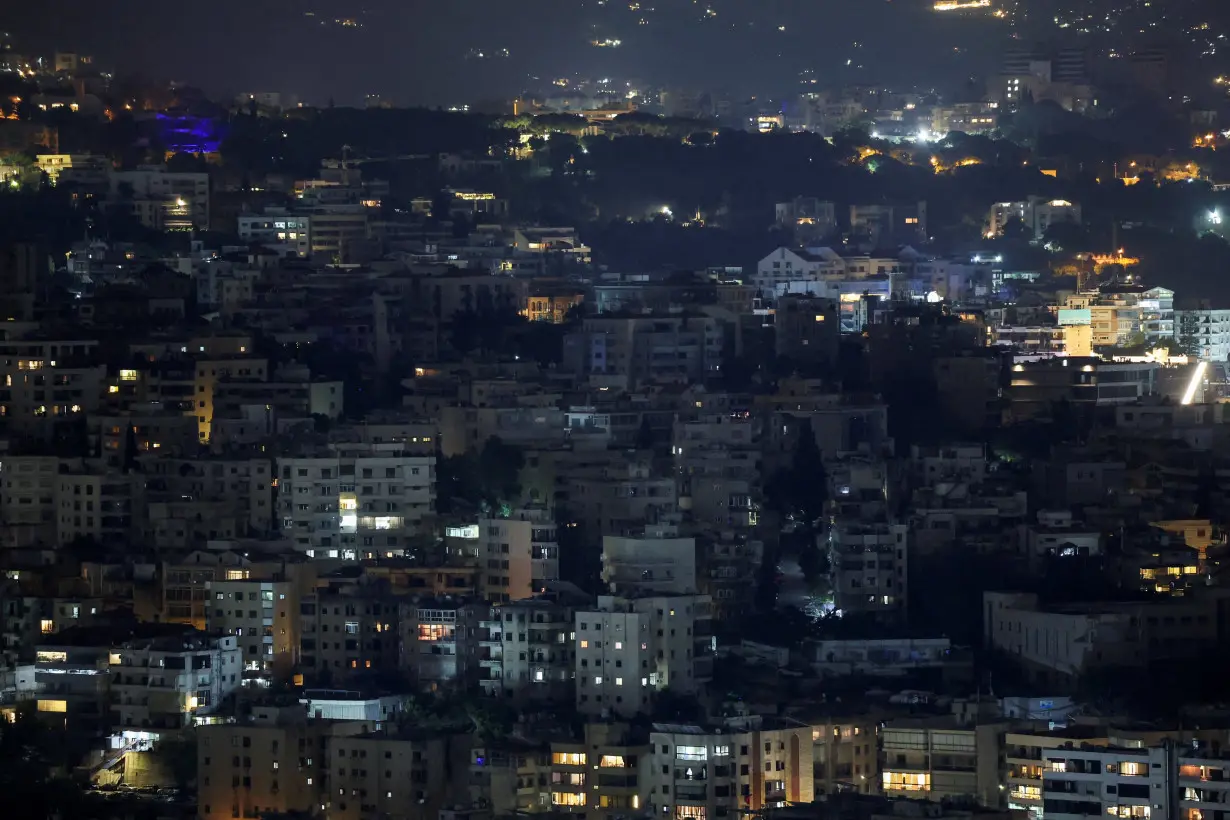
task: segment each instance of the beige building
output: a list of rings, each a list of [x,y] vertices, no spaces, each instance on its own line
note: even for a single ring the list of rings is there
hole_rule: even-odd
[[[242,673],[245,678],[269,680],[273,677],[288,679],[300,656],[300,585],[288,580],[252,580],[244,579],[210,581],[207,590],[207,622],[210,630],[234,636],[242,662]]]
[[[984,806],[998,806],[1000,801],[1000,766],[1001,736],[1005,726],[999,724],[963,725],[951,717],[891,720],[881,729],[881,789],[886,796],[920,798],[934,801],[972,799]]]
[[[329,744],[326,811],[330,820],[366,820],[375,816],[394,820],[434,820],[442,807],[456,804],[468,797],[466,780],[451,773],[464,770],[469,763],[471,744],[469,735],[430,734],[426,733],[404,734],[389,731],[333,738]]]
[[[254,706],[251,716],[239,722],[208,724],[197,728],[197,820],[228,820],[259,817],[264,813],[299,812],[315,814],[326,797],[325,787],[329,764],[327,742],[330,737],[369,731],[374,725],[367,721],[337,721],[309,720],[302,706]]]

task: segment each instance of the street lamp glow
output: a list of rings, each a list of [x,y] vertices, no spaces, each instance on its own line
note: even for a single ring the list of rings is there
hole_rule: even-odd
[[[1210,211],[1208,217],[1211,224],[1217,225],[1221,225],[1222,219],[1219,210],[1215,209]]]

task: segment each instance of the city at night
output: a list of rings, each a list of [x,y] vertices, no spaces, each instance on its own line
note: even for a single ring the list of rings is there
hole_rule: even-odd
[[[0,744],[7,820],[1230,820],[1230,2],[1220,0],[217,0],[190,9],[142,0],[47,0],[0,10]]]

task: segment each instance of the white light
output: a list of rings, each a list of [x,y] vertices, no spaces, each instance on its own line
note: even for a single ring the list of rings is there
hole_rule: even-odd
[[[1190,405],[1193,401],[1198,387],[1202,381],[1204,372],[1207,366],[1207,362],[1201,360],[1197,365],[1190,382],[1186,389],[1181,403],[1184,405]]]
[[[1219,211],[1215,209],[1209,213],[1209,220],[1212,224],[1216,225],[1220,225],[1222,220]]]

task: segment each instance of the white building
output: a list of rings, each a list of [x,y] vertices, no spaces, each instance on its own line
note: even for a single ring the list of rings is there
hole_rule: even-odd
[[[1064,747],[1044,750],[1042,765],[1043,816],[1048,820],[1084,820],[1091,816],[1143,819],[1179,817],[1195,818],[1203,816],[1197,805],[1215,800],[1197,770],[1190,779],[1200,782],[1200,788],[1170,789],[1177,778],[1175,751],[1170,748],[1135,749],[1098,747],[1086,744],[1068,744]],[[1179,794],[1191,801],[1192,809],[1177,813],[1172,801]],[[1215,789],[1216,797],[1226,797],[1224,789]]]
[[[667,689],[676,694],[693,694],[711,675],[710,600],[707,595],[645,597],[634,599],[600,596],[595,609],[577,611],[575,618],[575,672],[577,707],[580,712],[587,714],[611,713],[628,716],[646,712],[655,693]]]
[[[1190,355],[1205,361],[1223,363],[1230,361],[1230,310],[1206,309],[1174,310],[1174,337],[1178,344]]]
[[[1052,224],[1067,222],[1079,225],[1081,221],[1081,206],[1066,200],[1047,200],[1034,196],[1025,201],[995,203],[989,211],[985,235],[990,238],[1000,235],[1008,222],[1014,218],[1019,219],[1035,238],[1041,238]]]
[[[191,724],[194,715],[210,713],[221,706],[223,700],[239,686],[242,678],[239,651],[235,636],[214,638],[187,636],[181,637],[134,640],[112,650],[110,657],[112,704],[121,727],[170,729],[175,730]]]
[[[574,668],[574,607],[542,596],[491,607],[479,621],[478,653],[479,683],[484,693],[491,696],[546,701],[568,696],[572,692]]]
[[[751,284],[767,294],[774,292],[781,286],[793,282],[817,282],[845,277],[846,264],[840,256],[830,249],[820,248],[803,251],[783,247],[773,252],[758,263]]]
[[[292,538],[296,547],[311,557],[357,560],[366,557],[402,555],[423,519],[435,510],[435,456],[405,455],[370,448],[365,455],[362,448],[351,444],[342,452],[330,445],[331,454],[312,457],[281,457],[277,459],[278,509],[283,532]]]
[[[737,817],[749,810],[784,807],[788,803],[810,803],[814,798],[814,727],[784,720],[768,725],[758,717],[731,720],[726,726],[709,728],[692,725],[653,724],[650,735],[651,763],[646,769],[647,808],[656,816],[678,820],[712,820]]]

